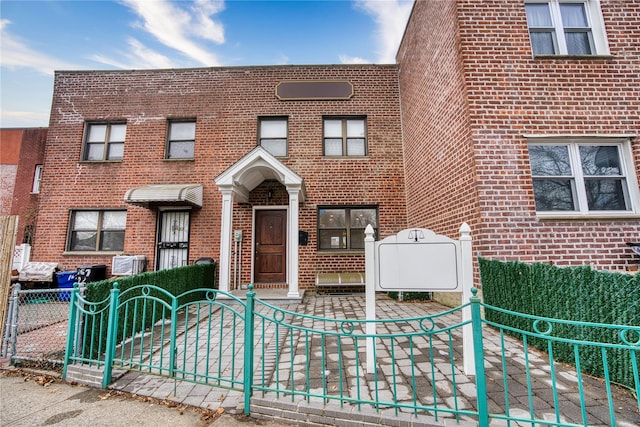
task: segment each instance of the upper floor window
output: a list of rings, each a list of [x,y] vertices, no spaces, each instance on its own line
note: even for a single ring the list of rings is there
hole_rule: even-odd
[[[325,118],[323,130],[324,135],[323,144],[324,156],[363,156],[367,155],[367,142],[366,119],[362,118]]]
[[[169,124],[167,148],[166,158],[171,159],[193,159],[194,157],[195,135],[196,121],[171,121]]]
[[[557,0],[543,1],[531,0],[525,4],[533,55],[597,55],[608,54],[608,51],[602,18],[598,3],[593,0],[573,0],[563,1]]]
[[[286,157],[288,149],[288,125],[287,118],[261,118],[259,121],[259,145],[266,149],[271,154],[277,157]]]
[[[85,139],[83,160],[90,161],[97,161],[114,160],[121,161],[123,157],[125,136],[126,132],[126,123],[92,123],[87,126]]]
[[[126,210],[77,210],[71,212],[70,228],[67,249],[70,251],[124,251],[124,239],[126,219]]]
[[[372,206],[357,206],[353,207],[322,207],[318,209],[318,250],[360,250],[364,249],[364,232],[367,225],[371,224],[377,235],[378,225],[378,215],[377,208]]]
[[[40,186],[42,175],[43,167],[44,166],[40,164],[35,166],[34,177],[32,189],[32,193],[39,193]]]
[[[534,194],[537,212],[546,213],[564,213],[595,214],[632,213],[634,204],[638,204],[637,187],[628,143],[587,142],[575,141],[566,142],[554,141],[547,143],[533,143],[529,145],[529,152],[534,189]]]

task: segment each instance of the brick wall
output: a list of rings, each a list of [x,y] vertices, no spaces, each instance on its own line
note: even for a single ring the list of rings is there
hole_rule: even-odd
[[[35,166],[44,163],[44,154],[47,132],[47,128],[24,128],[20,154],[20,158],[16,176],[16,180],[13,198],[12,214],[20,216],[20,224],[16,240],[19,245],[24,241],[26,226],[36,227],[36,217],[39,195],[38,193],[32,193],[35,174]]]
[[[23,129],[0,129],[0,215],[11,215],[11,210],[13,202],[13,196],[19,159],[20,146],[22,138]]]
[[[412,19],[398,55],[402,100],[404,140],[406,148],[408,221],[411,225],[424,226],[455,238],[454,229],[466,220],[472,227],[475,253],[486,258],[572,265],[590,264],[601,269],[636,271],[639,260],[624,243],[640,239],[640,229],[637,218],[574,220],[540,220],[536,215],[525,135],[637,135],[631,139],[636,175],[640,169],[640,141],[637,136],[640,128],[640,44],[640,1],[601,1],[611,57],[532,59],[523,1],[471,1],[416,1]]]
[[[44,149],[47,132],[47,128],[17,128],[13,129],[0,129],[1,156],[0,161],[2,173],[0,180],[2,188],[0,193],[2,200],[0,204],[0,215],[19,215],[19,224],[16,239],[17,244],[23,243],[26,226],[35,226],[36,213],[38,200],[38,194],[32,194],[35,165],[43,163]]]
[[[304,66],[217,68],[154,71],[60,72],[56,74],[45,166],[46,176],[57,176],[43,183],[37,236],[39,244],[34,249],[34,258],[59,261],[68,269],[84,264],[110,264],[111,256],[64,254],[70,208],[128,208],[125,253],[145,255],[153,267],[156,220],[156,211],[123,203],[124,192],[133,187],[161,183],[204,183],[203,207],[192,213],[190,262],[207,255],[219,260],[221,197],[213,179],[256,146],[258,116],[289,116],[289,156],[281,161],[305,180],[307,199],[300,209],[300,229],[309,232],[309,244],[300,248],[300,287],[312,286],[317,271],[364,271],[364,254],[323,256],[316,251],[316,206],[321,205],[379,204],[380,235],[390,235],[405,227],[404,188],[397,69],[393,66]],[[363,115],[367,117],[369,157],[331,159],[322,157],[322,119],[324,115]],[[124,159],[115,163],[80,163],[84,125],[87,120],[127,120]],[[354,85],[354,95],[350,100],[328,101],[280,101],[275,96],[276,83],[289,79],[347,79]],[[168,118],[197,118],[194,161],[163,161]],[[250,281],[252,206],[238,204],[234,209],[234,229],[244,229],[242,283]],[[282,190],[278,199],[264,203],[259,186],[250,197],[258,203],[288,205]]]

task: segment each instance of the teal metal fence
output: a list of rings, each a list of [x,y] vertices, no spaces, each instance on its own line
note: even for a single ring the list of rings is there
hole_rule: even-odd
[[[113,368],[133,370],[201,383],[242,390],[244,385],[242,357],[238,357],[244,350],[245,303],[232,295],[208,288],[190,290],[175,297],[163,289],[149,285],[136,286],[121,292],[115,282],[108,299],[97,302],[91,302],[82,297],[77,288],[72,292],[65,363],[63,369],[64,377],[69,363],[79,363],[104,367],[103,388],[111,382]]]
[[[120,294],[115,284],[109,300],[91,303],[81,298],[76,289],[72,294],[69,329],[65,373],[68,363],[86,363],[104,367],[104,387],[110,382],[112,367],[138,370],[211,385],[244,390],[246,415],[251,413],[251,397],[261,395],[296,401],[305,400],[361,409],[365,407],[394,414],[472,421],[484,427],[493,421],[503,425],[548,425],[561,426],[616,425],[620,420],[631,424],[640,422],[640,414],[629,420],[629,413],[640,413],[640,381],[638,371],[640,352],[640,326],[610,325],[568,321],[524,315],[483,304],[475,294],[468,304],[433,315],[376,320],[376,334],[367,334],[366,321],[352,318],[330,318],[285,310],[257,299],[251,287],[244,301],[216,290],[194,290],[176,297],[152,286],[140,286]],[[625,391],[612,382],[608,376],[610,352],[624,353],[635,388]],[[462,370],[463,320],[460,312],[470,308],[473,333],[475,372],[467,376]],[[601,329],[612,330],[614,339],[607,342],[573,340],[557,333],[562,328]],[[483,310],[519,317],[523,327],[518,329],[486,320]],[[582,366],[592,362],[592,348],[597,349],[603,370],[602,379],[595,379],[583,373]],[[374,341],[375,370],[368,372],[366,344]],[[573,355],[575,369],[557,360],[557,354],[568,352]],[[546,341],[546,354],[530,345],[531,340]],[[636,409],[621,407],[621,402]]]

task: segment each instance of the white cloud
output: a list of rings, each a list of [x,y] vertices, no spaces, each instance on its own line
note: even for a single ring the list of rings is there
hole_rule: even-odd
[[[3,18],[0,22],[0,45],[2,53],[0,57],[0,66],[13,70],[23,68],[32,69],[42,74],[49,75],[53,75],[55,70],[65,70],[85,68],[65,62],[43,53],[34,50],[28,47],[22,40],[8,32],[7,29],[11,22]]]
[[[129,38],[127,42],[130,48],[130,52],[123,52],[122,55],[130,61],[125,63],[100,55],[94,55],[90,58],[96,61],[116,68],[124,69],[175,68],[175,66],[169,58],[148,48],[134,38]]]
[[[364,11],[373,17],[374,21],[378,27],[376,37],[377,35],[378,48],[377,52],[378,56],[376,60],[377,63],[395,63],[395,56],[403,35],[413,4],[413,0],[355,0],[356,6]]]
[[[197,0],[193,3],[189,2],[182,3],[192,6],[188,9],[180,8],[178,4],[163,0],[150,1],[140,0],[122,0],[122,3],[134,11],[142,20],[138,25],[153,36],[160,42],[166,46],[176,50],[204,66],[213,66],[220,65],[216,55],[209,51],[193,38],[202,39],[220,44],[224,43],[224,30],[222,24],[213,20],[212,16],[224,9],[224,2],[215,0]]]
[[[0,128],[6,128],[13,127],[17,128],[28,127],[47,127],[49,120],[49,110],[39,111],[14,111],[2,109],[0,112]]]
[[[364,58],[348,56],[349,55],[340,55],[339,58],[341,63],[344,64],[369,64],[372,62]]]
[[[191,8],[194,14],[196,24],[191,27],[192,33],[201,38],[212,41],[218,44],[222,44],[225,42],[224,29],[223,25],[211,19],[211,16],[219,13],[224,10],[224,1],[196,0],[193,7]]]

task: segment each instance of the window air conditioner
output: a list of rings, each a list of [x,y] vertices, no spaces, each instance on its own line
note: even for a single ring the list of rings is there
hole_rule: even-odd
[[[122,276],[135,274],[143,272],[145,267],[146,260],[145,256],[129,255],[124,256],[114,256],[112,260],[112,275],[117,276]]]

